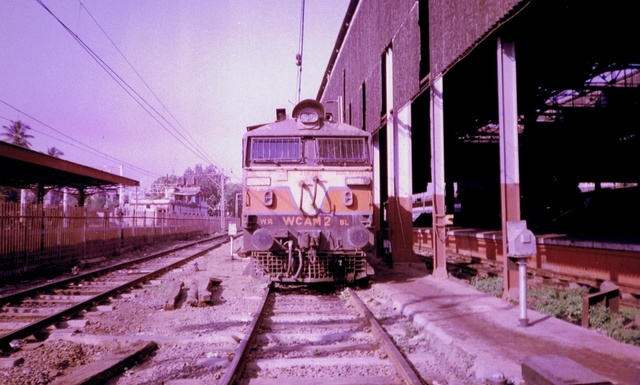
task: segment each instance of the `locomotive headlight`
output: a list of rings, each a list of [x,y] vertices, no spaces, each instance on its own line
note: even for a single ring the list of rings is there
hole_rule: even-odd
[[[353,192],[350,190],[348,190],[344,192],[343,201],[345,206],[348,207],[352,206],[354,202]]]
[[[251,239],[252,243],[256,249],[264,251],[269,250],[273,245],[274,239],[271,233],[266,229],[258,229],[252,234]]]
[[[318,114],[314,111],[310,111],[308,112],[304,112],[300,113],[299,117],[300,121],[306,124],[311,124],[316,123],[319,119]]]
[[[274,196],[272,191],[266,191],[264,195],[264,199],[263,201],[264,205],[268,207],[273,205],[274,201]]]
[[[353,247],[357,249],[361,249],[368,245],[369,243],[370,232],[366,228],[362,226],[355,226],[348,229],[347,233],[347,237],[348,241]]]

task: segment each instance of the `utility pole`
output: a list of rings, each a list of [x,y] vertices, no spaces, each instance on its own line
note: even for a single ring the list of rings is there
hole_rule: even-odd
[[[239,216],[239,206],[238,202],[239,198],[242,194],[243,193],[236,193],[235,196],[235,217],[238,218]]]
[[[221,231],[225,231],[225,210],[226,212],[225,203],[224,181],[224,171],[222,168],[220,176],[221,180],[220,185],[221,183],[221,192],[220,209]]]
[[[119,205],[119,206],[121,210],[124,208],[124,185],[120,184],[118,185]],[[123,175],[123,165],[120,165],[119,173],[122,178]]]
[[[296,56],[296,66],[298,67],[297,86],[297,92],[296,103],[300,102],[301,83],[302,77],[302,63],[303,53],[304,31],[304,22],[305,4],[305,0],[302,0],[301,3],[300,29],[299,36],[299,50]]]

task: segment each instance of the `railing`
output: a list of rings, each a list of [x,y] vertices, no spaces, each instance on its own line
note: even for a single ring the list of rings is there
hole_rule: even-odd
[[[59,207],[45,207],[41,205],[27,205],[23,207],[17,203],[0,203],[0,282],[12,277],[16,277],[34,271],[62,271],[94,258],[115,256],[124,251],[145,245],[185,238],[201,234],[211,234],[222,231],[220,217],[215,217],[158,213],[151,217],[137,216],[133,213],[129,216],[114,215],[101,211],[91,211],[84,208],[74,207],[68,208],[66,213]]]

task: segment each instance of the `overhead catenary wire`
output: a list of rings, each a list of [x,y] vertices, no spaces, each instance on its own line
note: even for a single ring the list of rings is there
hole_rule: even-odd
[[[116,158],[77,140],[67,135],[63,132],[45,123],[31,115],[17,108],[1,99],[0,102],[1,103],[21,114],[46,127],[67,138],[73,142],[78,143],[80,146],[59,139],[31,127],[34,132],[50,137],[77,148],[83,151],[88,152],[103,159],[108,160],[127,167],[132,170],[148,175],[159,177],[163,176],[163,175],[141,168],[130,163]],[[9,121],[13,122],[13,120],[4,117],[0,117]]]
[[[191,141],[200,154],[207,159],[208,163],[212,164],[216,163],[211,160],[206,153],[206,152],[198,143],[189,132],[178,120],[162,101],[159,97],[127,58],[88,9],[83,2],[79,0],[80,5],[94,22],[113,46],[120,55],[159,103],[164,109],[182,129]],[[159,114],[167,124],[171,125],[174,130],[178,131],[170,122],[166,120],[162,114]]]
[[[42,0],[36,0],[48,13],[58,21],[62,26],[76,41],[107,73],[135,102],[157,122],[160,126],[177,140],[181,144],[197,157],[207,163],[211,164],[215,163],[199,152],[198,152],[194,145],[187,140],[183,135],[170,124],[169,124],[183,140],[182,140],[166,127],[150,110],[159,116],[163,116],[120,76],[75,33],[47,7]],[[148,107],[143,106],[143,101]]]

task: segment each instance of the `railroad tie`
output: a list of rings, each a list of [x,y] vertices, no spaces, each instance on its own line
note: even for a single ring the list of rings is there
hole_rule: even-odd
[[[198,290],[198,283],[195,281],[191,281],[187,293],[187,297],[186,301],[190,306],[197,307],[199,302],[198,299],[199,295]]]
[[[198,306],[206,306],[213,305],[213,292],[218,288],[222,281],[223,280],[212,277],[200,280],[198,286]]]
[[[174,287],[170,294],[170,295],[164,306],[164,310],[174,310],[176,307],[181,295],[184,285],[185,284],[181,281],[176,285]]]

